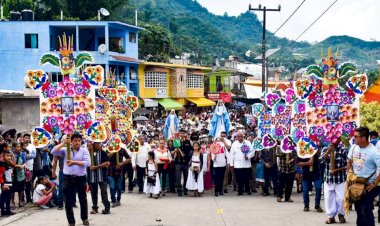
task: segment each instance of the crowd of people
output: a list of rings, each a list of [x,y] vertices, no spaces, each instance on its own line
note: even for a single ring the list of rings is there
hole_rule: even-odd
[[[78,197],[80,207],[80,216],[84,225],[89,225],[88,216],[87,192],[90,192],[92,204],[90,214],[98,214],[98,191],[104,208],[100,214],[109,214],[112,208],[119,207],[123,192],[144,194],[156,199],[165,197],[170,192],[180,197],[185,196],[201,197],[205,190],[213,190],[213,195],[219,196],[236,191],[238,195],[257,193],[261,187],[261,196],[274,196],[277,202],[292,202],[293,185],[296,185],[298,193],[303,193],[303,211],[310,211],[310,192],[315,191],[314,209],[318,212],[324,212],[320,199],[324,195],[327,224],[346,222],[344,206],[353,203],[357,214],[357,226],[374,226],[373,202],[380,192],[380,178],[376,170],[380,165],[380,142],[377,133],[361,127],[356,129],[354,137],[355,145],[351,145],[349,150],[338,140],[327,147],[319,144],[317,154],[309,159],[300,159],[295,151],[286,155],[281,151],[279,143],[273,148],[255,151],[251,145],[256,135],[255,127],[247,124],[245,119],[248,109],[230,110],[231,126],[229,132],[223,131],[216,138],[209,135],[213,111],[205,111],[192,114],[184,113],[178,117],[178,133],[169,139],[165,138],[165,116],[153,117],[149,121],[136,123],[140,145],[138,153],[132,153],[125,144],[119,152],[107,152],[101,143],[88,142],[78,133],[62,137],[46,148],[36,149],[30,142],[31,134],[24,134],[16,138],[6,137],[0,139],[0,181],[1,185],[0,206],[2,216],[14,215],[12,208],[22,207],[27,203],[33,203],[42,208],[56,207],[65,210],[69,225],[75,225],[74,211]],[[364,178],[367,192],[358,199],[349,203],[345,203],[347,188],[346,183],[350,170],[358,177]],[[214,152],[214,148],[221,149]]]

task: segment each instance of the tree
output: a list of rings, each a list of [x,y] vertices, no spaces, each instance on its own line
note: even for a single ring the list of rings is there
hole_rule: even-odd
[[[361,102],[360,105],[360,118],[361,126],[363,126],[367,127],[371,130],[378,131],[378,128],[380,128],[380,118],[378,117],[380,114],[380,105],[376,102],[367,103]]]
[[[176,54],[178,50],[174,45],[172,38],[168,31],[163,26],[156,24],[145,24],[143,27],[146,29],[139,32],[139,59],[145,59],[149,61],[164,62],[169,62],[170,56]]]

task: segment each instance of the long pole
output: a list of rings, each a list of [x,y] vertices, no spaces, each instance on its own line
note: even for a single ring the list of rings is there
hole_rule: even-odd
[[[263,13],[263,23],[262,42],[262,90],[263,94],[267,89],[266,80],[266,12],[269,11],[279,11],[281,10],[281,6],[279,4],[278,9],[269,9],[264,6],[263,9],[260,4],[258,8],[252,8],[250,4],[249,6],[249,10],[252,11],[262,11]]]

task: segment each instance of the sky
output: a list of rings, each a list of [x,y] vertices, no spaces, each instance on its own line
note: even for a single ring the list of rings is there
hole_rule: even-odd
[[[380,0],[338,0],[307,32],[298,39],[298,41],[307,41],[309,42],[322,41],[330,36],[342,35],[346,35],[362,39],[367,41],[380,40]],[[237,16],[248,10],[249,4],[251,4],[253,8],[257,8],[259,4],[268,8],[276,8],[281,5],[281,12],[267,12],[266,22],[267,30],[274,32],[292,13],[304,0],[196,0],[203,6],[216,15],[223,15],[226,11],[229,16]],[[304,30],[326,10],[335,0],[306,0],[296,13],[290,19],[276,34],[278,37],[285,37],[292,40],[296,39]],[[256,13],[261,22],[264,14],[259,11],[254,13]]]

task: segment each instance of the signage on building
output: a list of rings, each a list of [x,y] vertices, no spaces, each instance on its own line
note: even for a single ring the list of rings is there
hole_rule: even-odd
[[[207,93],[207,98],[213,101],[218,101],[220,96],[219,93],[209,93],[208,95]]]
[[[167,97],[167,93],[166,89],[157,89],[156,94],[156,98],[166,98]]]
[[[223,102],[227,103],[231,102],[231,93],[229,92],[221,92],[220,95],[220,100],[224,101]]]
[[[218,101],[220,100],[226,103],[228,103],[232,101],[232,97],[230,92],[222,92],[218,93],[211,93],[207,94],[207,98],[213,101]]]

